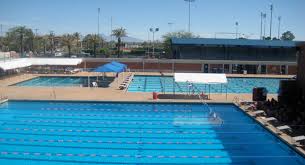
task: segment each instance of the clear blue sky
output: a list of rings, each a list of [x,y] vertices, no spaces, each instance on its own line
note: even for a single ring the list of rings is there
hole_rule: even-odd
[[[3,31],[15,25],[25,25],[29,27],[39,29],[38,33],[43,34],[53,30],[56,34],[60,34],[72,32],[80,32],[84,35],[90,33],[97,33],[97,8],[101,7],[100,24],[100,32],[109,36],[111,17],[113,17],[113,28],[122,27],[126,28],[129,36],[147,40],[149,27],[159,27],[161,31],[156,34],[156,38],[159,38],[168,31],[187,30],[188,20],[188,4],[183,0],[0,0],[0,24],[3,24]],[[304,10],[305,4],[305,0],[197,0],[192,6],[192,32],[203,37],[214,37],[215,32],[235,32],[235,22],[239,21],[239,31],[253,38],[258,38],[260,31],[260,11],[267,12],[267,23],[270,18],[269,4],[274,3],[274,21],[273,36],[277,36],[277,18],[280,14],[282,18],[282,25],[281,32],[289,30],[296,34],[297,40],[305,40],[305,14]],[[169,22],[174,23],[170,30]],[[218,36],[221,37],[234,37],[232,36]],[[269,22],[266,27],[269,29]],[[265,31],[269,34],[269,30]]]

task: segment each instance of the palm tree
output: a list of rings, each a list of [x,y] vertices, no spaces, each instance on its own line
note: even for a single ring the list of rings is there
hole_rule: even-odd
[[[52,30],[48,36],[48,38],[50,42],[51,50],[51,54],[55,53],[54,52],[54,46],[55,48],[54,43],[55,34],[54,34]]]
[[[97,47],[99,43],[103,40],[99,35],[93,34],[89,34],[84,38],[84,42],[86,42],[89,48],[90,46],[93,51],[94,56],[95,58],[97,57],[96,52]]]
[[[78,32],[76,32],[72,34],[74,35],[76,41],[77,51],[79,54],[81,50],[81,48],[79,46],[79,42],[81,46],[81,39],[80,38],[81,34]]]
[[[71,53],[72,45],[73,47],[76,41],[76,39],[74,35],[68,34],[64,34],[62,37],[62,42],[64,46],[67,46],[68,50],[69,57],[71,57]]]
[[[112,31],[112,35],[116,37],[118,39],[117,44],[117,56],[119,59],[120,55],[121,39],[121,38],[127,36],[127,34],[126,29],[125,29],[121,27],[122,28],[115,29]]]
[[[48,39],[49,37],[45,35],[46,36],[42,36],[41,41],[42,39],[43,49],[44,55],[45,57],[46,53],[48,43]]]

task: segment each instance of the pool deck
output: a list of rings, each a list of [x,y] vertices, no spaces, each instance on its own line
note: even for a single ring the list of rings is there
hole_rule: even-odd
[[[112,82],[108,88],[69,87],[25,87],[9,86],[11,85],[40,76],[97,76],[96,73],[81,72],[76,74],[67,75],[63,74],[36,74],[34,75],[30,74],[20,75],[6,79],[0,81],[0,95],[8,97],[9,99],[22,100],[84,100],[107,101],[145,101],[150,102],[154,101],[161,102],[199,102],[199,100],[176,100],[172,99],[152,100],[152,93],[142,92],[126,92],[126,90],[119,90],[118,85],[124,80],[128,73],[122,74],[116,79]],[[252,94],[228,94],[226,97],[226,94],[211,94],[210,99],[206,102],[222,102],[231,103],[236,97],[241,98],[246,101],[252,100]],[[289,78],[293,76],[273,75],[255,75],[255,77]],[[147,73],[137,72],[133,75],[162,75],[159,73]],[[254,75],[228,75],[228,77],[254,77]],[[267,98],[275,98],[276,100],[277,95],[270,94]],[[164,75],[170,76],[173,73],[164,73]],[[115,76],[112,74],[108,74],[108,76]]]
[[[118,78],[113,81],[108,88],[70,87],[25,87],[9,86],[11,85],[40,76],[97,76],[96,73],[81,72],[76,74],[67,75],[63,74],[52,74],[44,75],[36,74],[34,75],[30,74],[20,75],[2,80],[0,80],[0,94],[1,98],[6,98],[13,100],[58,100],[81,101],[117,101],[140,102],[170,102],[174,103],[183,102],[189,103],[193,102],[200,102],[200,100],[176,100],[172,99],[152,100],[152,93],[138,93],[126,92],[126,90],[119,90],[118,86],[125,78],[129,73],[120,74]],[[252,101],[252,94],[228,94],[226,97],[226,94],[211,94],[210,99],[205,102],[222,103],[233,103],[236,98],[240,98],[244,101]],[[273,78],[291,78],[294,76],[280,75],[227,75],[227,77],[250,77]],[[292,138],[283,132],[282,134],[278,135],[281,138],[288,144],[289,144],[305,155],[305,151],[299,146],[295,146],[292,142]],[[268,129],[276,135],[278,131],[271,125],[266,125],[261,118],[255,118],[259,123],[263,125]],[[135,72],[134,75],[151,75],[160,76],[162,73],[145,72],[147,73],[139,72]],[[277,99],[277,95],[270,95],[269,93],[268,98],[273,98]],[[168,76],[172,76],[172,73],[164,73],[161,75]],[[252,112],[245,111],[249,116],[253,115]],[[108,76],[114,76],[114,74],[108,74]]]

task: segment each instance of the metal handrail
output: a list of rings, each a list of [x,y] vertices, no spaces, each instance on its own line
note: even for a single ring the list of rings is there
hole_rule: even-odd
[[[201,96],[202,93],[199,93],[198,96],[202,104],[208,109],[210,114],[213,114],[213,109],[209,106],[207,102],[204,101],[204,97],[203,99]],[[216,117],[219,121],[220,119],[221,124],[224,124],[224,122],[217,114]],[[214,113],[216,114],[215,111]]]

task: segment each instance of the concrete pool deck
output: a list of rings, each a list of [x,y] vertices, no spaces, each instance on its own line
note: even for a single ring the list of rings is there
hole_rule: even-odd
[[[125,90],[119,90],[118,86],[125,78],[129,73],[121,74],[110,84],[108,88],[99,88],[77,87],[25,87],[9,86],[17,83],[41,76],[82,76],[86,77],[91,76],[96,76],[99,74],[87,72],[79,72],[81,73],[73,74],[28,74],[20,75],[6,79],[0,81],[0,90],[1,96],[5,96],[10,99],[23,100],[85,100],[108,101],[142,101],[173,102],[199,102],[199,100],[176,100],[172,99],[152,100],[152,93],[142,92],[128,92]],[[228,94],[222,93],[224,94],[211,94],[210,99],[206,102],[227,102],[231,103],[236,97],[241,98],[245,101],[249,101],[252,100],[252,94]],[[290,78],[294,76],[282,75],[226,75],[229,77],[252,77],[275,78]],[[159,76],[162,74],[158,72],[135,72],[131,74],[138,75],[154,75]],[[275,98],[276,100],[277,95],[273,94],[269,94],[267,98]],[[168,76],[172,76],[174,73],[163,73],[163,75]],[[109,73],[108,76],[114,76],[114,74]]]

